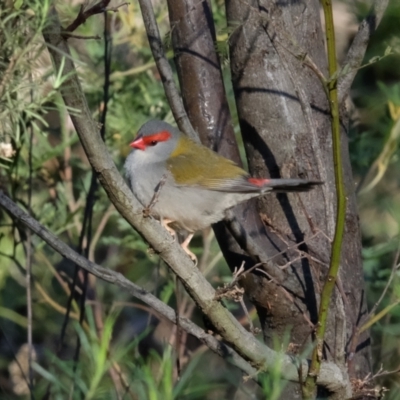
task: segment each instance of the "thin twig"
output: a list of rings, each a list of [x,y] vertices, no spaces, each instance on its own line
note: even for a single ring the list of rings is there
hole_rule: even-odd
[[[90,36],[80,35],[74,34],[70,32],[63,32],[63,35],[68,37],[71,38],[87,40],[92,39],[97,40],[101,40],[101,37],[98,35],[94,35]]]
[[[33,316],[32,305],[32,251],[32,236],[29,228],[26,233],[27,237],[26,244],[26,274],[27,318],[27,332],[28,354],[28,372],[29,386],[32,400],[34,399],[33,392],[33,372],[32,367],[33,353],[32,320]],[[30,216],[32,212],[32,197],[33,175],[33,126],[31,125],[29,129],[28,162],[28,198],[27,203],[28,207],[27,211]],[[30,93],[31,100],[33,103],[33,92],[31,88]],[[29,79],[32,84],[32,75],[29,73]]]
[[[162,189],[166,182],[167,178],[167,174],[163,174],[163,175],[160,181],[157,185],[155,189],[152,197],[150,202],[145,208],[143,211],[143,215],[147,217],[151,215],[151,211],[153,207],[154,207],[158,200]]]
[[[387,371],[383,370],[383,367],[381,366],[377,373],[376,373],[369,379],[372,380],[386,376],[398,373],[400,372],[400,367],[396,368],[395,370]]]
[[[280,252],[275,254],[266,260],[259,263],[255,264],[249,269],[244,269],[244,261],[239,270],[235,271],[233,275],[234,279],[231,283],[232,285],[237,284],[238,280],[242,278],[254,270],[259,268],[260,266],[264,266],[270,262],[275,258],[286,253],[290,250],[296,248],[301,245],[305,244],[321,233],[324,233],[319,230],[310,237],[302,241],[289,246]],[[288,267],[292,263],[298,259],[290,261],[283,266],[279,266],[280,269],[284,269]],[[304,255],[304,257],[308,257],[308,255]]]
[[[253,334],[257,334],[258,332],[258,330],[256,330],[253,324],[252,320],[242,296],[239,298],[239,302],[246,317],[249,325],[249,329]]]
[[[354,325],[349,346],[347,358],[347,362],[348,370],[351,372],[354,368],[353,362],[360,334],[367,329],[368,329],[371,324],[374,323],[374,318],[378,317],[380,319],[385,315],[379,316],[374,316],[377,308],[384,298],[389,287],[400,265],[398,262],[400,254],[400,245],[396,252],[392,266],[391,274],[379,299],[372,308],[368,315],[364,317],[360,323]],[[383,313],[390,311],[390,306],[384,310],[383,309]],[[394,306],[395,302],[392,306]]]
[[[182,338],[182,329],[180,323],[181,310],[184,306],[182,303],[182,299],[180,287],[180,283],[178,279],[175,279],[175,294],[177,307],[176,305],[176,332],[175,339],[176,363],[176,368],[177,380],[179,381],[181,377],[181,359],[180,355],[182,347],[183,347],[181,342]]]
[[[35,287],[37,291],[41,296],[43,301],[49,305],[55,310],[64,316],[67,311],[67,309],[52,299],[51,297],[43,288],[38,282],[35,282]],[[69,314],[70,318],[71,318],[78,321],[79,319],[79,314],[74,312],[70,312]]]
[[[391,272],[390,276],[380,297],[376,303],[374,305],[370,311],[366,319],[368,320],[370,318],[374,315],[376,310],[384,298],[386,294],[386,293],[390,286],[394,277],[395,277],[396,273],[400,266],[399,262],[398,264],[400,253],[400,246],[399,246],[396,252],[392,266]]]
[[[70,33],[74,31],[81,25],[85,23],[87,19],[94,15],[103,13],[107,11],[116,12],[118,11],[118,9],[125,5],[130,5],[126,2],[118,5],[114,7],[107,8],[111,0],[102,0],[95,4],[91,7],[85,10],[85,5],[81,5],[79,12],[76,18],[61,34],[66,39],[71,36]]]
[[[89,260],[94,261],[95,261],[95,256],[94,251],[96,247],[97,243],[101,236],[106,226],[109,219],[115,210],[114,206],[111,203],[103,215],[92,238],[92,239],[89,251]]]
[[[377,28],[387,7],[389,0],[375,0],[370,12],[366,18],[360,24],[358,32],[353,40],[343,64],[348,70],[349,72],[339,77],[338,86],[338,101],[340,105],[348,95],[353,81],[358,70],[363,60],[370,38]]]

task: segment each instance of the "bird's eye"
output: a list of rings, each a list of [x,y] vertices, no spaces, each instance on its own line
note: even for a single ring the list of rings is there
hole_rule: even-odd
[[[159,142],[155,141],[151,141],[150,144],[150,146],[154,146]]]

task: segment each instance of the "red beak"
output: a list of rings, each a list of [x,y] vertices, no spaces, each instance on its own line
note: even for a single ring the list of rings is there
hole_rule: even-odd
[[[131,144],[130,142],[130,147],[144,151],[146,148],[146,146],[144,141],[142,137],[137,137]]]

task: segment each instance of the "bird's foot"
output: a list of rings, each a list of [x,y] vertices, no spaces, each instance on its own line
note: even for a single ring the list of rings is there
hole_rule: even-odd
[[[174,222],[174,221],[170,219],[166,219],[161,217],[160,220],[161,224],[171,235],[173,239],[173,242],[175,242],[176,238],[176,231],[172,228],[169,225],[169,224]]]
[[[197,256],[188,248],[188,247],[192,238],[193,238],[194,234],[192,233],[187,236],[187,237],[181,245],[181,246],[183,249],[189,256],[195,265],[196,267],[198,262]]]

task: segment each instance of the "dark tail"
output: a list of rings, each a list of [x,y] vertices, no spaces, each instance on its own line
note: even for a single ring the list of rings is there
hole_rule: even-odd
[[[315,186],[323,184],[323,182],[317,181],[313,181],[302,179],[270,179],[264,186],[266,190],[271,190],[278,193],[281,192],[303,192],[308,191],[314,188]]]

